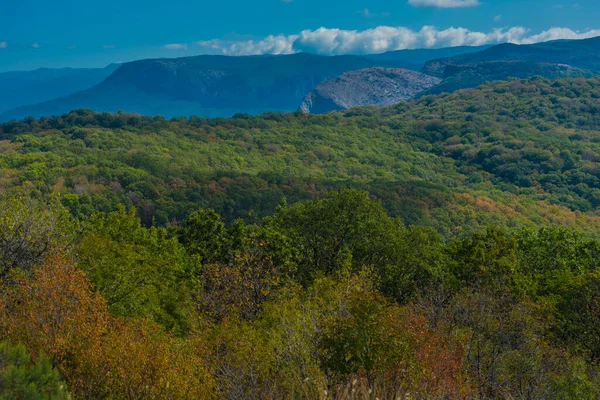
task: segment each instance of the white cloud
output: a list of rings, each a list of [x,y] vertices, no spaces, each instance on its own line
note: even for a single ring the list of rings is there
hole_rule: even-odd
[[[41,47],[39,43],[34,43],[30,46],[35,49],[39,49]]]
[[[417,7],[424,7],[447,8],[461,8],[472,7],[480,5],[479,0],[408,0],[408,4]]]
[[[196,44],[204,48],[215,50],[226,55],[248,55],[271,54],[290,54],[296,52],[292,47],[299,35],[291,35],[287,36],[281,35],[271,35],[261,40],[227,41],[216,39],[196,42]]]
[[[585,32],[573,31],[567,28],[560,28],[552,28],[548,30],[535,35],[524,38],[519,42],[522,44],[528,44],[547,41],[563,39],[583,39],[595,37],[600,36],[600,30],[589,30]]]
[[[0,49],[4,49],[8,47],[8,45],[6,41],[1,41],[0,44]]]
[[[164,46],[163,47],[163,48],[171,50],[186,50],[188,49],[188,45],[186,44],[180,44],[174,43],[176,44],[168,44]]]
[[[431,26],[425,26],[417,32],[404,27],[379,26],[375,28],[362,31],[321,28],[314,30],[305,30],[295,35],[273,35],[261,40],[242,40],[234,41],[217,39],[195,43],[208,50],[227,55],[289,54],[301,51],[327,55],[380,53],[386,51],[421,48],[435,48],[457,46],[474,46],[507,42],[519,44],[526,44],[559,39],[581,39],[600,36],[600,30],[589,30],[585,32],[574,31],[566,28],[554,28],[535,34],[522,27],[514,27],[506,29],[495,29],[489,32],[478,32],[459,27],[440,30]]]
[[[101,48],[106,49],[112,49],[116,48],[116,46],[111,44],[105,44],[101,46]]]
[[[497,22],[501,21],[502,17],[502,16],[500,13],[498,16],[497,14],[494,18],[494,21]]]

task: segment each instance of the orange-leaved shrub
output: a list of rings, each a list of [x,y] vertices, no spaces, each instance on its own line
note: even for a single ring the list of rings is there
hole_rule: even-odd
[[[106,302],[99,293],[95,293],[86,275],[67,258],[61,255],[50,256],[42,265],[34,268],[31,276],[18,278],[16,285],[4,291],[4,304],[0,306],[0,335],[24,344],[33,355],[46,354],[65,378],[72,393],[78,398],[117,398],[122,399],[160,398],[187,399],[210,398],[214,392],[212,374],[205,361],[207,350],[201,339],[193,337],[185,340],[176,338],[165,332],[155,323],[147,319],[133,320],[110,316]]]

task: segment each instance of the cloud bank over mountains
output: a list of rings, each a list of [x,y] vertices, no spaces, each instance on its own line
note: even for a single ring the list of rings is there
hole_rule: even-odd
[[[555,27],[539,33],[534,34],[524,27],[518,27],[495,29],[489,32],[479,32],[459,27],[440,30],[432,26],[425,26],[417,31],[404,27],[379,26],[375,28],[361,31],[353,30],[332,29],[323,27],[315,30],[305,30],[297,34],[289,35],[271,35],[263,39],[255,40],[225,40],[217,39],[196,42],[197,46],[212,52],[227,55],[289,54],[300,52],[308,52],[329,55],[381,53],[386,51],[421,48],[435,48],[457,46],[475,46],[507,42],[518,44],[525,44],[562,39],[582,39],[600,36],[600,30],[576,31],[566,28]],[[452,4],[454,1],[432,0],[417,0],[423,2]]]

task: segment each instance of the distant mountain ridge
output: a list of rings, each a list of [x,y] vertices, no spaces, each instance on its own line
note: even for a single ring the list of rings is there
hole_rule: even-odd
[[[537,75],[550,78],[600,75],[600,37],[591,39],[547,42],[529,45],[504,44],[493,46],[448,48],[444,49],[404,50],[372,55],[325,56],[302,53],[287,55],[246,56],[239,57],[206,55],[180,58],[139,60],[123,64],[95,86],[57,98],[0,112],[0,121],[63,114],[75,109],[85,108],[111,112],[122,111],[167,117],[196,115],[212,117],[233,115],[237,113],[257,114],[269,111],[295,111],[300,104],[304,108],[324,112],[354,105],[379,104],[404,100],[409,93],[413,96],[451,91],[476,86],[486,81],[506,79],[512,77],[525,78]],[[370,79],[364,73],[350,74],[354,79],[341,78],[332,85],[318,86],[324,82],[349,72],[373,68],[405,68],[412,65],[413,70],[421,68],[420,72],[444,80],[436,86],[428,86],[432,81],[429,77],[425,86],[414,85],[422,79],[408,73],[403,86],[379,75],[376,69],[370,71],[375,75]]]
[[[0,120],[36,116],[61,114],[77,108],[89,108],[99,111],[127,111],[150,115],[162,115],[166,117],[188,115],[215,116],[228,116],[239,112],[254,113],[269,111],[294,111],[304,96],[318,84],[349,70],[356,70],[374,66],[394,66],[392,62],[371,60],[365,57],[348,55],[331,57],[300,53],[291,55],[256,57],[200,56],[170,59],[141,60],[124,64],[104,81],[90,89],[43,103],[19,108],[0,115]]]
[[[372,105],[376,106],[389,105],[391,100],[398,102],[411,98],[475,87],[487,81],[492,81],[539,76],[552,79],[570,77],[591,77],[600,72],[600,37],[586,40],[552,42],[521,46],[510,44],[503,44],[468,53],[430,61],[425,64],[422,70],[424,77],[438,77],[437,83],[424,86],[415,86],[410,79],[395,87],[376,77],[376,69],[366,70],[359,74],[349,72],[320,85],[310,92],[300,105],[300,109],[306,112],[321,113],[346,109],[347,106]]]
[[[320,84],[305,96],[299,108],[306,113],[315,113],[315,114],[348,109],[352,107],[369,105],[386,106],[410,99],[418,93],[440,83],[441,79],[410,70],[375,67],[356,71],[350,71]]]
[[[475,64],[455,66],[453,65],[446,66],[446,78],[439,84],[433,87],[427,89],[417,94],[417,97],[424,95],[435,94],[446,92],[450,93],[457,90],[476,87],[487,81],[492,81],[505,80],[511,78],[519,78],[523,79],[538,76],[552,79],[572,77],[582,77],[589,78],[596,75],[591,71],[562,64],[539,63],[524,61],[492,61]]]
[[[591,71],[595,73],[600,73],[600,37],[590,38],[591,39],[546,42],[526,45],[519,45],[507,43],[494,46],[478,52],[431,60],[426,63],[422,71],[427,74],[444,78],[448,76],[446,72],[446,67],[454,65],[470,65],[493,61],[521,61],[556,64],[565,64],[574,67]]]
[[[58,69],[42,68],[30,71],[19,71],[0,73],[0,112],[21,106],[43,102],[89,88],[99,83],[113,73],[121,65],[117,64],[112,64],[104,68],[62,68]]]
[[[380,61],[388,61],[396,63],[398,68],[402,68],[420,71],[428,61],[435,59],[444,58],[481,51],[493,46],[491,45],[485,45],[483,46],[459,46],[434,49],[411,49],[390,51],[378,54],[367,55],[364,57]]]
[[[116,111],[121,110],[150,115],[177,116],[185,115],[218,116],[230,116],[239,112],[256,114],[267,111],[294,111],[304,96],[322,82],[348,71],[372,67],[405,68],[420,70],[428,59],[480,50],[485,47],[457,47],[455,48],[393,51],[385,53],[362,56],[320,56],[304,53],[275,56],[271,55],[238,57],[216,56],[200,56],[169,59],[140,60],[124,64],[103,82],[51,98],[46,98],[26,105],[21,102],[7,111],[0,109],[0,121],[34,116],[57,115],[79,108],[89,108],[99,111]]]

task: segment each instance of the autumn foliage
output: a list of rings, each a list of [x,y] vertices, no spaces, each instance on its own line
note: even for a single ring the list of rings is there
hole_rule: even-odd
[[[63,255],[55,255],[47,259],[45,263],[35,268],[30,278],[22,278],[17,286],[8,293],[8,300],[3,312],[1,325],[4,335],[25,344],[33,354],[47,354],[67,381],[72,392],[80,398],[122,398],[126,399],[149,398],[209,398],[212,384],[209,372],[201,359],[206,349],[201,341],[193,340],[183,342],[166,333],[153,322],[146,320],[128,320],[110,315],[105,301],[102,296],[94,292],[85,274]]]
[[[471,393],[472,389],[468,375],[465,370],[466,362],[466,349],[460,337],[446,335],[429,327],[424,316],[416,314],[411,308],[404,317],[405,326],[413,340],[416,361],[420,367],[420,373],[417,379],[413,394],[419,397],[460,399]]]
[[[446,244],[429,229],[404,226],[400,220],[389,217],[366,193],[352,190],[330,194],[315,204],[281,207],[275,216],[253,226],[239,221],[227,227],[214,212],[198,212],[182,227],[144,228],[131,210],[93,216],[75,243],[38,253],[27,266],[5,268],[0,284],[0,358],[0,389],[21,395],[25,382],[38,398],[45,399],[43,391],[75,399],[321,399],[325,400],[422,399],[597,399],[600,389],[598,323],[599,276],[597,271],[600,243],[577,232],[556,227],[508,232],[497,226]],[[45,243],[45,236],[27,238],[34,244]]]

